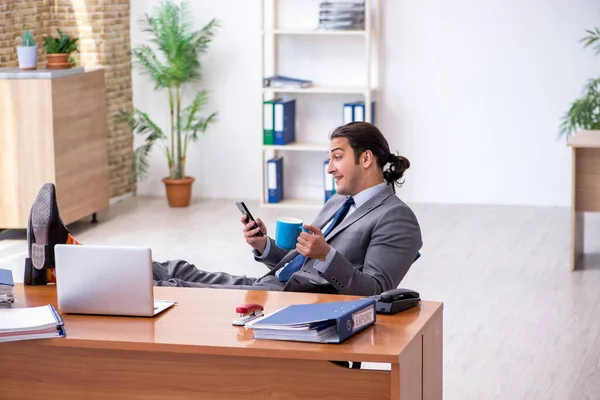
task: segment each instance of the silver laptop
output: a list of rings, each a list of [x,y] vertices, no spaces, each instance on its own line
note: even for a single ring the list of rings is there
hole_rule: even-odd
[[[55,245],[55,266],[58,307],[61,312],[69,313],[132,316],[154,316],[172,306],[176,302],[164,300],[154,300],[152,262],[152,257],[150,248],[135,247],[83,245]]]

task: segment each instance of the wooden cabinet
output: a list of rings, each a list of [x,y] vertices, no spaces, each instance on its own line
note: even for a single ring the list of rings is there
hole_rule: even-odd
[[[57,199],[63,221],[68,224],[109,206],[109,176],[106,96],[104,71],[100,69],[87,71],[81,68],[66,70],[53,70],[21,71],[17,69],[0,69],[0,229],[26,229],[31,205],[42,185],[48,182],[55,183],[57,190]]]

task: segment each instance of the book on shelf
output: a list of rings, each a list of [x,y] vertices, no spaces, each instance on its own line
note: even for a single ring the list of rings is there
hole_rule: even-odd
[[[320,10],[363,10],[364,12],[365,6],[365,0],[358,0],[356,1],[321,1],[319,6]]]
[[[348,301],[291,305],[283,308],[245,324],[245,329],[252,329],[254,338],[262,339],[325,343],[340,343],[370,326],[376,322],[375,299],[359,299]]]
[[[320,18],[319,23],[319,28],[325,30],[364,30],[364,21],[360,20],[361,21],[345,20],[334,20],[326,18]]]
[[[338,2],[322,1],[319,6],[319,29],[326,29],[353,30],[360,30],[365,29],[365,5],[364,1],[356,2]]]
[[[64,323],[59,313],[53,305],[49,304],[44,306],[23,308],[6,308],[0,309],[0,342],[23,340],[65,337]]]
[[[0,269],[0,306],[7,306],[11,305],[14,301],[14,292],[13,294],[14,283],[12,271],[7,269]]]
[[[279,75],[274,75],[263,79],[263,86],[271,88],[306,88],[312,86],[312,81],[308,80]]]

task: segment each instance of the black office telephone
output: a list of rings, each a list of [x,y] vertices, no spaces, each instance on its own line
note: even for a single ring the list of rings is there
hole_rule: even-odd
[[[376,312],[383,314],[395,314],[418,305],[420,301],[420,294],[414,290],[402,288],[397,288],[384,292],[379,295],[370,296],[369,298],[376,300]]]

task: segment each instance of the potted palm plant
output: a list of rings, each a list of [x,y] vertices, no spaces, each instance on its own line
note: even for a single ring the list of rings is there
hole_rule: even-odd
[[[560,128],[560,136],[565,136],[567,140],[578,130],[598,130],[600,135],[600,78],[595,78],[588,81],[584,89],[583,95],[572,103],[569,109],[563,116]],[[589,46],[594,45],[596,50],[596,54],[600,54],[600,28],[597,27],[592,30],[586,30],[588,35],[581,40],[584,44],[584,48]]]
[[[22,39],[22,46],[17,46],[17,52],[20,70],[34,70],[37,68],[38,54],[38,48],[36,44],[33,36],[31,32],[25,27]]]
[[[47,62],[46,67],[50,69],[65,69],[70,68],[74,65],[70,59],[71,53],[78,51],[78,38],[71,38],[66,34],[57,28],[58,38],[55,38],[49,35],[44,38],[44,43],[46,52]]]
[[[205,117],[201,116],[201,109],[208,103],[208,90],[200,90],[196,92],[191,103],[185,106],[182,100],[184,89],[198,90],[194,84],[201,79],[200,55],[206,52],[219,23],[214,19],[199,30],[195,30],[189,5],[186,1],[179,4],[172,1],[165,1],[155,8],[152,16],[146,15],[142,21],[142,31],[149,33],[151,37],[150,44],[144,44],[132,49],[134,65],[143,74],[151,78],[156,90],[163,90],[168,94],[169,104],[169,125],[164,129],[153,121],[148,114],[138,109],[120,111],[120,115],[129,125],[133,132],[144,136],[144,143],[134,150],[133,159],[134,174],[142,180],[147,176],[149,153],[155,145],[159,146],[166,157],[169,175],[163,179],[165,185],[168,202],[171,207],[185,207],[189,205],[191,197],[191,188],[194,178],[186,174],[186,159],[189,143],[197,141],[199,133],[205,133],[210,124],[215,122],[218,113],[214,112]]]

